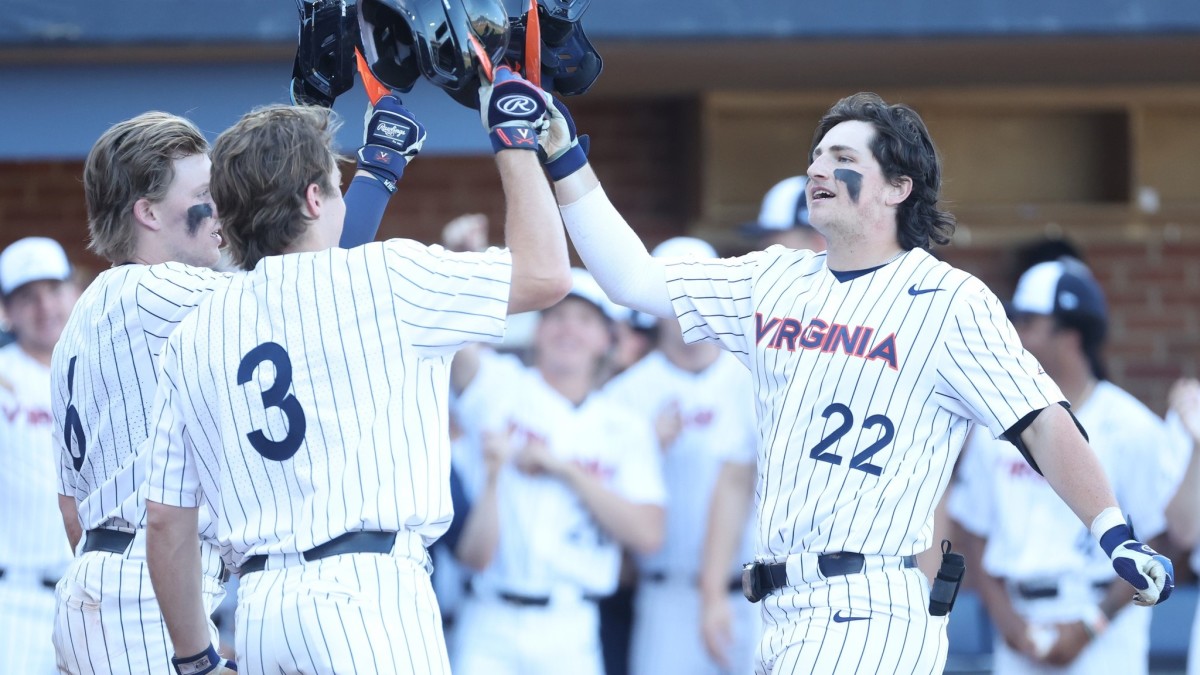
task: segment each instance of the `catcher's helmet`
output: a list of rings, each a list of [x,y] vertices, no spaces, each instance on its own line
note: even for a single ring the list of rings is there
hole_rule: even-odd
[[[371,73],[386,86],[404,92],[410,91],[417,79],[423,76],[452,95],[477,95],[480,68],[489,71],[495,65],[499,65],[507,47],[509,38],[509,18],[501,0],[361,0],[358,13],[363,54]]]

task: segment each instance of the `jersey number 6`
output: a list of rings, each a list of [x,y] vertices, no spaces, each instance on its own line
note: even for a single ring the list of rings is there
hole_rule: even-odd
[[[255,450],[268,459],[281,462],[292,457],[298,450],[303,441],[306,428],[306,420],[302,406],[293,394],[287,393],[292,383],[292,366],[289,355],[281,345],[273,342],[267,342],[257,346],[245,355],[239,365],[237,379],[239,386],[249,382],[258,366],[269,360],[275,367],[275,379],[271,386],[260,393],[264,409],[277,408],[286,416],[288,430],[285,437],[278,441],[270,440],[259,428],[245,435]]]
[[[810,452],[810,457],[837,465],[841,464],[843,458],[835,453],[824,451],[836,443],[852,428],[854,421],[853,413],[846,404],[832,403],[823,411],[822,416],[827,419],[836,414],[841,417],[841,422],[833,431],[814,446]],[[863,429],[870,429],[879,426],[883,426],[883,435],[867,448],[851,457],[849,467],[877,476],[881,475],[882,467],[869,463],[870,458],[889,444],[893,438],[895,429],[892,421],[884,415],[876,414],[866,418],[862,425]]]
[[[83,465],[86,452],[86,441],[80,416],[77,409],[73,403],[73,385],[77,356],[72,356],[69,363],[67,379],[68,393],[68,402],[64,424],[64,440],[65,446],[72,458],[72,463],[75,470],[79,471]]]

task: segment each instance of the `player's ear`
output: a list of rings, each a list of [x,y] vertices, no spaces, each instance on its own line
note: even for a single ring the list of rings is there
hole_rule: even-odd
[[[311,218],[317,218],[320,214],[325,200],[323,191],[320,185],[316,183],[310,183],[305,190],[305,205],[306,215]]]
[[[907,176],[901,176],[890,184],[885,196],[887,206],[897,206],[907,199],[912,192],[913,182],[911,178]]]
[[[141,226],[153,231],[157,231],[162,228],[162,224],[158,217],[154,204],[147,198],[142,197],[135,202],[132,210],[135,218]]]

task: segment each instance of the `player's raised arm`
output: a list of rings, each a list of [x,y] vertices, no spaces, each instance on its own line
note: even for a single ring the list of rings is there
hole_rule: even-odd
[[[614,303],[663,318],[676,318],[668,292],[663,264],[652,258],[641,240],[610,202],[587,159],[587,136],[579,137],[573,120],[564,103],[552,98],[550,130],[544,143],[544,164],[555,185],[555,191],[563,220],[577,251],[588,269]]]
[[[1019,432],[1020,440],[1053,489],[1085,524],[1089,524],[1092,533],[1111,560],[1115,571],[1137,590],[1134,601],[1141,606],[1155,605],[1166,600],[1174,588],[1174,573],[1171,561],[1136,539],[1122,513],[1102,466],[1066,409],[1058,405],[1051,405],[1037,413],[1028,426]]]
[[[553,197],[537,160],[538,136],[547,123],[545,102],[541,91],[504,66],[496,70],[494,83],[485,83],[480,87],[481,116],[492,142],[506,200],[505,225],[505,241],[511,252],[513,265],[508,314],[543,309],[561,300],[570,289],[569,262],[564,235]]]

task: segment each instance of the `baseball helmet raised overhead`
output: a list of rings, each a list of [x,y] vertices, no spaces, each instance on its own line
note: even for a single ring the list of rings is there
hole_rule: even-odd
[[[508,45],[510,29],[509,18],[502,0],[361,0],[358,13],[363,55],[370,71],[383,85],[407,93],[421,76],[457,98],[464,95],[475,96],[480,84],[480,71],[489,72],[494,65],[499,65]]]

